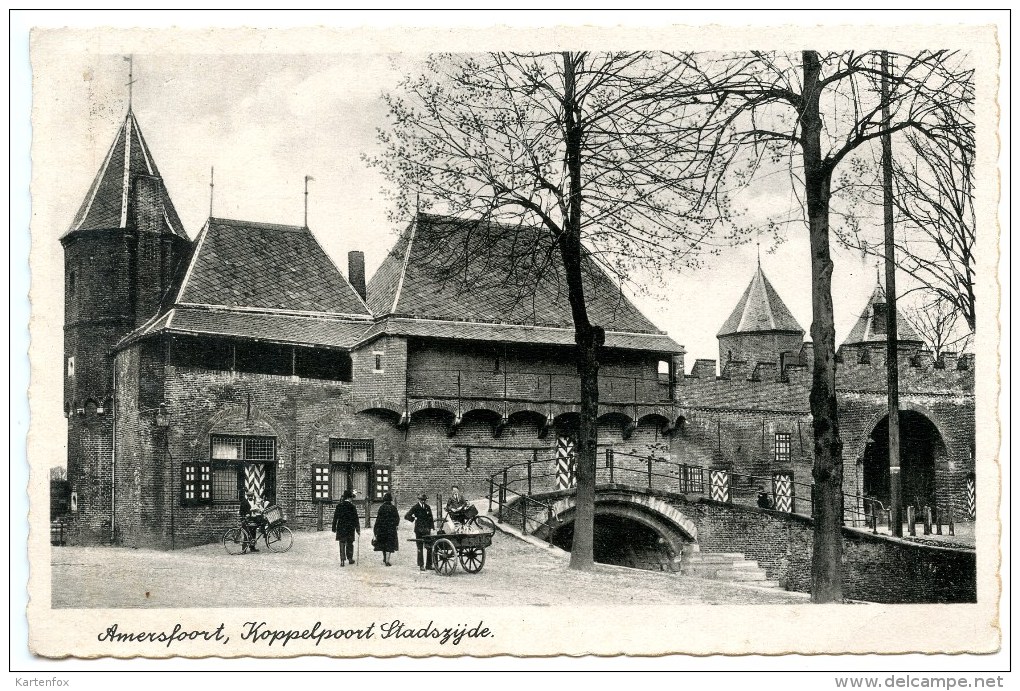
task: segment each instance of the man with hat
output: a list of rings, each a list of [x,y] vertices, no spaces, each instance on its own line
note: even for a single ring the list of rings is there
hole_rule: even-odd
[[[423,492],[418,496],[418,500],[405,515],[405,519],[414,523],[414,531],[417,542],[417,563],[421,571],[433,569],[431,551],[427,549],[421,540],[422,536],[430,535],[435,527],[433,513],[427,502],[427,495]]]
[[[357,510],[351,501],[354,497],[354,493],[350,488],[343,492],[341,501],[336,507],[332,523],[332,530],[336,535],[340,556],[340,566],[343,567],[348,560],[353,566],[354,562],[354,545],[355,533],[360,534],[360,522]]]

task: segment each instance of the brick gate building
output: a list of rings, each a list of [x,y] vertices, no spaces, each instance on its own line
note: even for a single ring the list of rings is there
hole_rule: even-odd
[[[346,276],[328,257],[309,228],[210,217],[192,242],[183,229],[133,114],[129,113],[70,231],[62,238],[65,261],[65,386],[72,541],[175,548],[212,541],[237,520],[239,493],[250,489],[283,506],[292,526],[321,529],[344,488],[355,488],[363,516],[390,490],[401,505],[423,490],[433,495],[458,483],[470,498],[486,494],[490,476],[509,464],[532,459],[545,473],[568,472],[580,389],[572,364],[573,329],[563,281],[556,273],[516,262],[490,261],[542,241],[538,232],[418,213],[367,284],[362,253],[350,252]],[[810,483],[810,345],[760,268],[720,334],[721,377],[713,361],[698,360],[686,375],[683,349],[635,308],[594,261],[584,267],[591,319],[607,331],[600,381],[599,447],[638,457],[653,455],[764,478],[780,472]],[[916,342],[904,342],[900,364],[907,439],[918,438],[910,487],[921,496],[964,506],[974,465],[973,361],[947,355],[935,364]],[[882,494],[881,434],[884,405],[884,337],[874,326],[882,304],[878,291],[840,354],[839,395],[849,495]],[[479,238],[496,245],[476,252]]]

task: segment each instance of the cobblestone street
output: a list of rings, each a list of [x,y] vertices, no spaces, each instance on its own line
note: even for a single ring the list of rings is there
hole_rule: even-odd
[[[791,604],[807,602],[805,595],[682,576],[599,565],[594,573],[569,572],[565,556],[497,532],[481,572],[472,576],[459,568],[450,578],[418,570],[415,564],[415,544],[406,541],[411,534],[402,527],[400,552],[395,555],[393,567],[386,568],[367,540],[361,551],[361,559],[355,566],[339,567],[336,544],[330,532],[296,532],[293,550],[283,554],[268,553],[263,546],[258,554],[230,556],[219,543],[171,552],[103,547],[64,547],[52,549],[52,603],[55,608],[294,607],[476,606],[546,606],[568,604],[624,605],[631,604]]]

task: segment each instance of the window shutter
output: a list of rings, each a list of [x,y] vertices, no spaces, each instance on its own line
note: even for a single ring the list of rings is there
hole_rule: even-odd
[[[391,491],[391,478],[392,470],[391,466],[375,466],[374,479],[374,491],[373,493],[374,501],[382,501],[384,494]]]
[[[276,463],[267,463],[263,466],[265,470],[265,498],[268,503],[272,504],[276,503]]]
[[[197,503],[198,499],[198,467],[194,464],[182,464],[181,469],[182,484],[181,487],[181,501],[182,505],[191,505]]]
[[[198,485],[197,490],[197,503],[211,503],[212,499],[211,464],[202,464],[197,466]]]
[[[320,502],[326,502],[330,500],[330,466],[327,464],[316,464],[312,466],[313,474],[313,501]]]

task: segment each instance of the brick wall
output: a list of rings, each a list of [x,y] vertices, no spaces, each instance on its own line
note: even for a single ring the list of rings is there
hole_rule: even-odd
[[[408,348],[407,339],[397,336],[385,336],[375,340],[359,349],[352,351],[352,378],[356,388],[356,394],[359,400],[381,399],[395,401],[402,409],[406,387],[408,360]],[[382,368],[381,372],[375,369],[376,355],[380,356]]]
[[[746,361],[752,369],[758,362],[778,362],[780,353],[787,352],[799,353],[803,344],[803,333],[773,332],[751,332],[734,334],[719,337],[719,362],[724,364],[729,360]]]
[[[107,412],[100,416],[91,406],[84,415],[73,414],[68,420],[68,479],[71,493],[76,497],[77,510],[71,513],[68,540],[69,544],[89,545],[109,543],[111,539],[110,520],[112,466],[112,416]]]
[[[976,564],[974,551],[934,547],[843,528],[844,569],[844,598],[891,603],[948,603],[976,601]],[[810,566],[813,543],[813,522],[808,518],[703,500],[693,504],[672,500],[675,504],[697,524],[701,552],[741,552],[765,569],[770,579],[778,580],[785,589],[810,592]]]

